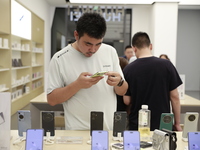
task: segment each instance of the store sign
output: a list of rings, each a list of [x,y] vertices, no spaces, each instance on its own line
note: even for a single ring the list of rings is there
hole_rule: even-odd
[[[68,11],[69,9],[70,11],[68,15],[70,15],[70,21],[79,21],[77,20],[81,17],[82,13],[89,12],[95,12],[100,14],[104,17],[107,22],[110,21],[114,21],[112,22],[118,21],[118,22],[122,21],[122,17],[124,16],[124,8],[109,8],[109,9],[105,7],[103,8],[96,6],[92,7],[88,7],[84,8],[85,7],[78,8],[80,7],[74,7],[70,9],[68,7]]]

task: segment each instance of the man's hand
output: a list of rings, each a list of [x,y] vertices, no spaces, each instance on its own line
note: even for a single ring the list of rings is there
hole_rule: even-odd
[[[82,89],[89,88],[93,85],[97,84],[100,80],[104,78],[104,76],[100,76],[91,78],[91,75],[93,74],[86,72],[84,72],[80,74],[76,82],[78,83],[78,87],[79,85],[81,89],[84,88]]]
[[[108,76],[107,80],[107,84],[111,86],[117,86],[121,79],[121,75],[117,72],[106,72],[108,73],[104,74]]]

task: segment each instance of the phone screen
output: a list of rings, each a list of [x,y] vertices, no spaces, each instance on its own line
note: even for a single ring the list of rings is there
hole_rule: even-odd
[[[109,132],[105,131],[101,130],[103,131],[95,130],[93,131],[92,132],[92,150],[109,150],[108,141],[108,133]]]
[[[26,146],[25,150],[42,150],[43,148],[43,140],[44,130],[42,129],[28,129],[26,135]]]
[[[139,131],[124,131],[124,137],[123,142],[124,146],[124,150],[140,150],[140,136]]]
[[[188,132],[188,146],[189,150],[200,150],[200,132]]]

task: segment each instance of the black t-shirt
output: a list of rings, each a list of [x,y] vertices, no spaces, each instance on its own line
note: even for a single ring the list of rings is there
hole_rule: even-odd
[[[148,105],[148,109],[151,110],[151,121],[150,130],[152,131],[159,128],[161,113],[170,113],[170,92],[178,87],[182,82],[176,69],[171,62],[167,60],[154,57],[147,57],[145,58],[140,58],[136,60],[127,66],[123,69],[125,79],[128,83],[129,87],[126,95],[131,96],[131,104],[132,102],[131,112],[129,116],[129,124],[130,130],[138,130],[138,112],[141,108],[141,105]]]

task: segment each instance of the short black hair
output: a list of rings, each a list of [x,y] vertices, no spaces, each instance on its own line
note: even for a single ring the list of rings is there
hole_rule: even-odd
[[[93,38],[100,39],[102,39],[105,35],[107,27],[106,26],[106,22],[105,20],[100,14],[96,13],[89,13],[87,12],[85,13],[81,16],[77,22],[76,31],[78,32],[79,36],[79,38],[83,36],[85,32],[88,36],[89,36]]]
[[[133,47],[130,45],[128,45],[125,47],[125,52],[126,50],[126,49],[131,48]]]
[[[140,49],[145,47],[149,47],[151,43],[150,39],[147,33],[143,32],[138,32],[133,36],[132,41],[132,46],[135,47],[139,48]]]

